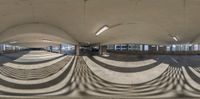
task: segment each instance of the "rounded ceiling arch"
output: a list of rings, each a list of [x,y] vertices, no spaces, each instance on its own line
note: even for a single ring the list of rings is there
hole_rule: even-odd
[[[49,24],[43,23],[39,23],[39,22],[37,23],[28,23],[15,25],[8,28],[1,32],[0,41],[1,42],[6,42],[12,40],[19,35],[38,34],[40,34],[42,38],[41,38],[41,40],[44,39],[48,40],[48,36],[46,35],[55,36],[55,38],[59,38],[62,39],[63,42],[73,44],[77,44],[77,41],[72,38],[67,32],[60,28],[56,26]],[[25,39],[29,39],[35,39],[30,37],[32,36],[27,36],[28,38],[27,38]],[[53,41],[56,39],[49,39]],[[42,37],[42,33],[44,36]]]

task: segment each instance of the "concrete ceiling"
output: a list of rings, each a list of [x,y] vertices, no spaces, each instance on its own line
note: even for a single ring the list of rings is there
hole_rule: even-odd
[[[62,42],[75,44],[80,43],[99,43],[103,44],[120,43],[135,43],[158,44],[185,43],[200,43],[200,15],[199,11],[200,7],[200,0],[0,0],[0,42],[6,42],[19,41],[15,44],[24,45],[41,46],[54,44],[55,42],[59,43]],[[98,36],[94,35],[103,25],[107,25],[111,28]],[[42,39],[46,39],[54,41],[54,43],[49,43],[42,42]],[[174,41],[171,36],[176,36],[179,40],[178,42]],[[30,36],[36,34],[36,37]]]

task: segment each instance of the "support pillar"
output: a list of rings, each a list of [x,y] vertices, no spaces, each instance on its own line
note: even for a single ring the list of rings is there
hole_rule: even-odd
[[[143,44],[142,46],[142,50],[144,53],[145,49],[145,44]]]
[[[80,45],[75,45],[75,47],[76,55],[79,56],[80,54]]]
[[[60,44],[59,47],[59,52],[61,55],[62,51],[62,44]]]
[[[99,45],[99,55],[102,55],[107,52],[107,46],[105,45]]]
[[[3,54],[6,50],[6,46],[7,45],[3,44]]]
[[[173,52],[172,48],[174,48],[172,46],[174,45],[171,45],[170,48],[170,52]]]
[[[129,44],[126,45],[127,47],[126,51],[129,51]]]
[[[0,54],[3,53],[3,46],[4,45],[0,44]]]
[[[51,45],[50,47],[50,52],[54,51],[53,50],[53,47]]]
[[[158,53],[159,49],[159,45],[156,45],[156,50]]]
[[[103,46],[99,45],[99,55],[102,55],[102,47]]]
[[[192,49],[192,46],[189,46],[189,50],[191,53]]]

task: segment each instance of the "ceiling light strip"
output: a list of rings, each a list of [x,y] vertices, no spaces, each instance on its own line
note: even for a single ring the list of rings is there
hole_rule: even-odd
[[[105,25],[106,26],[104,26],[99,30],[96,32],[96,36],[97,36],[109,29],[109,27]]]

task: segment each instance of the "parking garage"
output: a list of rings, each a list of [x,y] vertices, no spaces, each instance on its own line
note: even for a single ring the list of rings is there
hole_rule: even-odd
[[[151,98],[200,98],[200,44],[200,15],[198,11],[200,8],[200,0],[0,0],[0,93],[0,98],[5,99],[30,99],[34,98],[45,99],[56,99],[77,98],[98,99]]]

